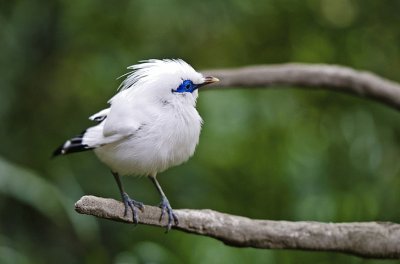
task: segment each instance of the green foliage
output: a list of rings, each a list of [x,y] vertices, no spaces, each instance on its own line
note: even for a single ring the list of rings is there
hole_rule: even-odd
[[[141,59],[182,57],[197,69],[231,67],[263,63],[279,63],[291,61],[340,64],[373,72],[399,82],[400,56],[399,1],[349,0],[311,0],[303,1],[283,0],[164,1],[74,1],[18,0],[0,2],[0,136],[0,213],[0,263],[240,263],[246,262],[297,263],[365,263],[360,259],[338,254],[230,248],[214,240],[173,231],[166,235],[160,229],[141,226],[135,227],[75,214],[72,203],[85,193],[119,199],[117,188],[108,170],[89,152],[53,160],[48,157],[55,147],[90,124],[86,117],[106,106],[106,100],[115,93],[120,80],[115,79],[126,72],[125,68]],[[298,90],[286,88],[277,90],[226,90],[201,92],[199,102],[199,110],[205,121],[199,147],[194,157],[187,163],[159,175],[161,183],[174,208],[208,208],[255,218],[270,219],[330,221],[400,221],[398,206],[400,179],[399,155],[400,129],[398,112],[373,102],[325,91]],[[159,203],[157,193],[146,179],[123,178],[131,197],[149,204]]]

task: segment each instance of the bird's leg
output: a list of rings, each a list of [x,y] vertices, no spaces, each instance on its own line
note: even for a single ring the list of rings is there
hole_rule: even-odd
[[[179,224],[177,216],[174,213],[170,205],[169,201],[163,191],[155,176],[150,176],[150,178],[153,183],[156,187],[158,191],[161,196],[161,202],[159,205],[162,211],[161,212],[160,221],[162,221],[162,219],[165,213],[169,214],[168,215],[168,223],[166,227],[167,228],[166,233],[170,230],[172,226],[172,222],[174,221],[175,225]]]
[[[113,175],[116,181],[125,207],[124,216],[125,217],[127,216],[128,208],[132,209],[133,221],[136,224],[138,224],[137,208],[138,208],[143,211],[144,207],[143,203],[136,201],[130,198],[128,194],[124,191],[120,178],[118,173],[114,172],[112,172]]]

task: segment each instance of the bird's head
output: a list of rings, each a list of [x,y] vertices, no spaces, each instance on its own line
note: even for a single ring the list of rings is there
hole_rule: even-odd
[[[145,95],[164,99],[183,98],[188,101],[195,102],[198,95],[198,89],[205,85],[219,81],[217,78],[209,76],[205,77],[200,73],[195,71],[191,66],[184,61],[180,59],[173,60],[169,59],[159,60],[152,59],[152,60],[141,61],[141,63],[127,67],[133,71],[129,73],[127,77],[122,83],[120,87],[122,91],[126,90],[131,94],[135,96],[141,96]]]

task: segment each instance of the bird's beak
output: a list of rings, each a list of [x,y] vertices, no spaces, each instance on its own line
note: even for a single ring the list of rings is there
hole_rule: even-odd
[[[218,78],[210,76],[206,77],[204,77],[204,82],[198,85],[198,87],[199,87],[210,84],[221,81]]]

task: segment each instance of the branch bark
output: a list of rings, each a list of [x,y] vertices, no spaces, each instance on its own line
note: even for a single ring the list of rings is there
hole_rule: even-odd
[[[268,249],[287,249],[310,250],[341,252],[368,258],[400,258],[400,225],[387,222],[321,223],[317,222],[300,222],[255,220],[244,217],[231,215],[210,210],[197,210],[182,209],[174,211],[179,219],[179,225],[172,228],[191,233],[211,237],[219,240],[228,245],[239,247],[250,247]],[[121,222],[132,223],[132,215],[130,211],[124,218],[124,204],[115,200],[91,196],[83,196],[75,205],[75,210],[80,213]],[[139,213],[139,224],[158,226],[166,226],[166,219],[159,221],[161,210],[157,207],[146,205],[144,211]]]
[[[218,89],[222,87],[239,88],[283,86],[310,88],[317,88],[349,93],[361,97],[365,97],[383,103],[400,111],[400,85],[392,81],[388,80],[366,71],[359,71],[346,67],[334,65],[289,63],[288,64],[266,65],[250,66],[233,69],[224,69],[206,70],[202,72],[205,75],[211,75],[219,78],[221,81],[215,84],[207,86],[201,89]]]

